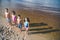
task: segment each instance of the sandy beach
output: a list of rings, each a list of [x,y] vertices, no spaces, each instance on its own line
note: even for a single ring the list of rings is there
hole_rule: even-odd
[[[29,17],[31,22],[29,23],[44,23],[48,25],[48,28],[50,26],[51,27],[55,27],[53,28],[57,27],[55,28],[59,27],[60,20],[59,22],[60,18],[59,20],[60,16],[58,15],[56,14],[58,13],[46,12],[45,12],[37,10],[29,9],[31,10],[26,9],[28,10],[20,9],[22,10],[18,9],[12,9],[16,11],[16,14],[20,14],[22,16],[22,20],[24,17]]]
[[[10,10],[12,10],[16,11],[16,15],[20,14],[23,20],[25,16],[26,17],[29,17],[30,21],[30,27],[29,32],[30,36],[29,34],[27,40],[59,40],[60,38],[60,34],[59,36],[60,32],[60,20],[59,22],[60,18],[59,20],[60,16],[60,15],[57,15],[53,13],[40,11],[36,10],[32,10],[18,9],[14,9],[10,8]],[[2,19],[3,23],[5,23],[5,19],[2,15],[1,17],[1,21]],[[16,28],[12,28],[16,31],[17,31],[18,34],[19,32],[19,28],[15,27]],[[22,36],[24,32],[23,30],[22,34]],[[13,40],[14,40],[14,39],[13,38]]]
[[[25,17],[29,17],[30,21],[29,34],[30,35],[26,35],[27,37],[27,39],[25,40],[60,40],[60,0],[0,0],[0,40],[23,40],[23,37],[25,33],[24,27],[23,26],[21,34],[20,31],[18,27],[14,26],[7,26],[7,23],[4,17],[4,9],[7,8],[8,8],[10,13],[12,13],[10,12],[14,10],[16,13],[16,15],[20,14],[22,18],[22,20],[23,22]],[[8,28],[7,29],[7,27],[8,27]],[[10,28],[11,28],[11,29],[10,30]]]

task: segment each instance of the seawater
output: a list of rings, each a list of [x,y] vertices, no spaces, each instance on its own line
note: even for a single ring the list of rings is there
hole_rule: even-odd
[[[30,9],[28,8],[38,10],[45,10],[50,11],[54,12],[52,11],[59,12],[60,12],[60,0],[0,0],[0,8],[4,8],[8,7],[9,8],[21,8]]]

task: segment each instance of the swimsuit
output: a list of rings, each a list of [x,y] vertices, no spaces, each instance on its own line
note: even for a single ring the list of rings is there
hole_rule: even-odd
[[[6,20],[7,22],[11,22],[11,20],[8,16],[7,18],[8,13],[6,12],[5,11],[6,16]]]
[[[18,26],[21,30],[22,26],[22,23],[18,24]]]
[[[7,23],[8,22],[11,22],[11,19],[10,18],[6,18]]]
[[[28,28],[29,23],[27,22],[28,21],[24,22],[24,27],[27,28]]]
[[[16,16],[12,15],[12,20],[15,24],[16,22]]]

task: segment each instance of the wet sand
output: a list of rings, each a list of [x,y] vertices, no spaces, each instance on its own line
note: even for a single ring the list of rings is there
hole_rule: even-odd
[[[29,38],[31,38],[31,40],[59,40],[60,38],[60,18],[59,20],[60,16],[60,15],[57,15],[53,13],[45,12],[40,11],[36,10],[33,10],[29,9],[31,10],[19,9],[11,9],[10,7],[10,10],[15,10],[16,11],[16,15],[20,14],[23,20],[25,16],[26,17],[29,17],[30,21],[30,32],[29,30],[30,33]],[[29,39],[28,38],[28,40],[29,40]]]

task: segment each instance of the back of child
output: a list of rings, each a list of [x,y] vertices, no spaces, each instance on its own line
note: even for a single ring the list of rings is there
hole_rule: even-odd
[[[27,28],[28,28],[29,22],[27,21],[24,22],[24,27]]]
[[[12,23],[16,24],[17,20],[16,14],[15,11],[12,11]]]
[[[11,16],[9,12],[8,8],[5,8],[5,13],[6,23],[7,29],[8,27],[10,31],[11,30],[11,26],[10,28],[11,24]]]
[[[29,28],[29,22],[30,22],[29,18],[25,18],[24,21],[24,26],[26,29]]]
[[[24,18],[24,23],[25,31],[24,40],[26,40],[27,36],[26,35],[28,34],[29,26],[29,22],[30,22],[29,18]]]
[[[22,20],[20,15],[18,15],[17,20],[17,24],[20,29],[21,32],[22,29]]]
[[[17,18],[18,17],[14,16],[14,22],[16,22]]]
[[[8,25],[9,24],[11,23],[11,16],[9,12],[8,13],[8,8],[5,8],[5,17]]]

